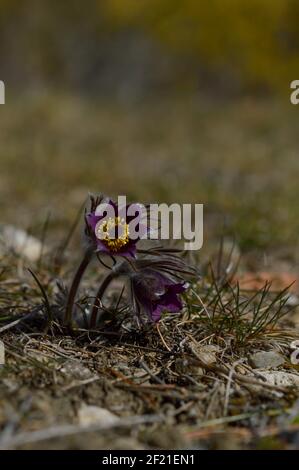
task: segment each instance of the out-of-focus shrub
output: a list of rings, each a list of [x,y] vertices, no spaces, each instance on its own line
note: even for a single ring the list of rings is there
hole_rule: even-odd
[[[298,74],[299,66],[299,0],[132,0],[104,0],[106,16],[114,26],[136,28],[143,30],[157,38],[163,43],[167,44],[177,51],[194,57],[200,62],[206,64],[220,72],[228,68],[248,84],[253,85],[265,84],[271,88],[278,88],[285,87]]]

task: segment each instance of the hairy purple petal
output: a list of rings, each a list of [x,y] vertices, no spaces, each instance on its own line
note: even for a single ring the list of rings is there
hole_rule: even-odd
[[[166,276],[153,270],[148,269],[143,271],[133,274],[131,282],[132,282],[132,291],[135,299],[153,321],[155,322],[159,321],[163,312],[171,312],[176,313],[180,311],[183,305],[178,295],[182,293],[187,289],[183,282],[177,283]]]

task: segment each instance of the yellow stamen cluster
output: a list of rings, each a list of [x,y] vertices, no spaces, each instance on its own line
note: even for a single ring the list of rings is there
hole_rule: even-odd
[[[98,239],[100,239],[112,252],[117,252],[124,246],[129,242],[129,227],[124,218],[118,217],[113,218],[108,218],[108,219],[98,223],[95,230],[95,233]]]

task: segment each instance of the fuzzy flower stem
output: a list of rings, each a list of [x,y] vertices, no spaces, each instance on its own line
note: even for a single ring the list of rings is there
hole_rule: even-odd
[[[96,325],[98,310],[98,309],[101,305],[101,300],[107,288],[111,282],[118,274],[116,271],[112,270],[111,271],[106,277],[101,284],[95,298],[95,301],[93,305],[90,320],[90,328],[94,328]]]
[[[68,297],[67,302],[64,319],[64,324],[67,326],[71,326],[72,320],[73,308],[77,291],[82,277],[85,271],[91,260],[93,254],[93,250],[87,249],[83,258],[77,270],[72,282]]]

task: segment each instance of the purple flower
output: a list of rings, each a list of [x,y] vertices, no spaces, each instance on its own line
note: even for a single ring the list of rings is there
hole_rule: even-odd
[[[175,313],[180,311],[183,306],[179,296],[182,293],[186,290],[186,284],[183,282],[176,282],[165,275],[152,269],[147,269],[133,273],[131,277],[131,288],[134,301],[138,312],[142,309],[146,312],[150,319],[155,322],[159,321],[163,312],[171,312]]]
[[[132,238],[130,235],[130,222],[137,218],[138,223],[138,209],[136,205],[136,214],[129,216],[127,214],[127,209],[129,206],[123,208],[119,208],[112,200],[108,200],[105,204],[102,200],[92,200],[92,204],[91,211],[86,214],[87,235],[94,245],[97,252],[101,252],[109,254],[113,256],[117,255],[129,258],[135,258],[136,250],[136,243],[139,241],[140,237],[136,237]],[[100,203],[108,210],[98,212],[97,207]],[[138,227],[138,224],[134,224]]]

